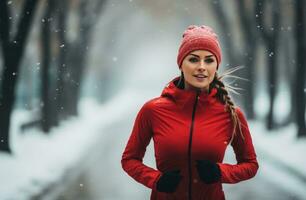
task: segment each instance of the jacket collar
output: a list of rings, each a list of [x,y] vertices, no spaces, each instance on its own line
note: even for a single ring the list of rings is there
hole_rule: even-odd
[[[173,100],[178,106],[183,107],[187,105],[189,103],[194,103],[197,93],[197,91],[193,90],[185,90],[178,88],[175,84],[179,79],[181,77],[176,77],[167,84],[163,90],[161,96],[163,97],[167,97]],[[217,88],[213,88],[209,93],[198,91],[199,93],[199,102],[197,103],[211,103],[217,100],[216,96],[217,92]]]

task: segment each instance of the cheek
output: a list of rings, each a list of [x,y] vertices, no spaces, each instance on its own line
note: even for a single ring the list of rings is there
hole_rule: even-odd
[[[191,71],[192,73],[192,66],[185,65],[183,69],[182,70],[185,76],[188,76],[192,74]]]
[[[209,82],[210,84],[212,82],[215,76],[215,72],[217,71],[212,71],[214,72],[210,73]]]

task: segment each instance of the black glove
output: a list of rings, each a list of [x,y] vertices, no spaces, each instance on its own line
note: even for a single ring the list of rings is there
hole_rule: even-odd
[[[162,175],[157,182],[157,189],[160,193],[161,192],[171,193],[175,191],[182,177],[179,170],[174,170],[176,171],[171,171],[163,173]]]
[[[209,184],[215,183],[219,181],[221,177],[221,171],[218,165],[215,163],[209,160],[197,160],[197,165],[196,165],[200,178],[204,183]]]

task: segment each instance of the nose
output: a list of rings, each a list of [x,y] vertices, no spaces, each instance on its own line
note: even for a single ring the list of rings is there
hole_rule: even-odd
[[[204,60],[201,60],[200,64],[198,68],[199,71],[205,71],[206,70],[206,66],[204,62]]]

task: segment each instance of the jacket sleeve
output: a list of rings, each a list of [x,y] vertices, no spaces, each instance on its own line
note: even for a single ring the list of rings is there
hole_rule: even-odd
[[[124,151],[122,157],[121,161],[122,167],[126,173],[138,182],[152,189],[156,189],[156,182],[161,175],[161,172],[143,164],[143,158],[147,147],[150,141],[152,136],[151,119],[150,111],[147,102],[140,110],[137,115],[131,134]]]
[[[238,131],[231,144],[233,148],[236,158],[237,164],[218,163],[221,171],[221,183],[237,183],[251,178],[255,176],[259,167],[256,157],[257,157],[254,148],[252,141],[251,135],[249,129],[246,119],[242,112],[239,108],[235,108],[241,124],[241,129],[244,139],[243,139],[241,135]],[[239,130],[238,126],[236,130]]]

